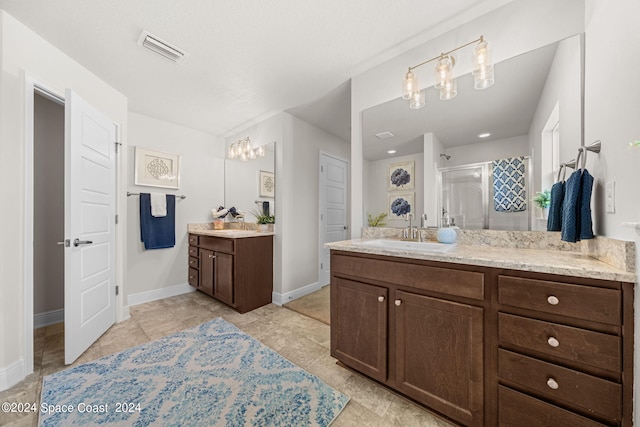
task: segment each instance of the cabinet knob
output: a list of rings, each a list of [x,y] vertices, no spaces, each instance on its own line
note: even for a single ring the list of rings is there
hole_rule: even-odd
[[[193,279],[196,277],[194,276],[189,276],[189,279]]]
[[[384,302],[385,298],[384,296],[378,296],[378,301],[380,302]]]
[[[559,342],[555,337],[549,337],[547,341],[550,346],[556,348],[554,347],[558,347],[560,343]]]
[[[209,254],[209,258],[214,259],[216,258],[216,256],[211,254]]]
[[[556,390],[559,388],[559,384],[557,382],[554,378],[548,378],[547,383],[548,387],[554,390]]]
[[[555,305],[559,304],[559,299],[555,296],[552,295],[547,298],[547,302],[551,305]]]
[[[395,301],[395,305],[398,306],[399,306],[403,303],[402,302],[400,299],[396,299]]]

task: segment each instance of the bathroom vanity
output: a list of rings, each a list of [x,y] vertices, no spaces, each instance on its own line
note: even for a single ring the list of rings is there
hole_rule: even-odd
[[[213,230],[189,226],[189,261],[188,283],[198,290],[230,306],[240,313],[244,313],[272,302],[273,285],[273,233],[239,230]]]
[[[452,250],[436,252],[381,247],[354,240],[329,244],[331,251],[331,354],[343,364],[368,376],[462,425],[477,426],[564,426],[631,425],[633,368],[633,284],[636,275],[577,252],[492,247],[485,245],[459,245]]]

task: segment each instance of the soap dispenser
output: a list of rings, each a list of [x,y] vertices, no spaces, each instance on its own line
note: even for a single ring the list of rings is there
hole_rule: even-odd
[[[442,226],[438,230],[436,235],[437,239],[440,243],[448,244],[452,244],[456,242],[457,238],[457,234],[456,229],[458,227],[453,227],[449,226],[454,222],[452,221],[450,222],[447,215],[447,220],[442,222]]]

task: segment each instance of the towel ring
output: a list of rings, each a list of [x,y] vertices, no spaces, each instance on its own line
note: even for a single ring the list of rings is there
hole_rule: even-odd
[[[556,182],[562,182],[563,181],[566,179],[564,179],[566,175],[566,166],[563,162],[563,164],[560,164],[560,167],[558,171],[557,178]],[[562,181],[561,181],[561,173],[562,175]],[[564,175],[563,173],[564,171]]]

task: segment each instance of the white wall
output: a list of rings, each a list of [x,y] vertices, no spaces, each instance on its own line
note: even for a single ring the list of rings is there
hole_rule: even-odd
[[[221,138],[185,127],[139,114],[129,112],[129,157],[131,161],[128,170],[127,191],[136,192],[159,192],[186,196],[186,200],[176,199],[176,247],[146,251],[140,240],[139,211],[139,196],[127,197],[127,242],[126,295],[130,296],[144,292],[155,291],[187,283],[188,251],[187,224],[208,222],[212,220],[210,211],[224,202],[224,144]],[[134,185],[134,152],[136,147],[168,152],[180,155],[180,188],[177,190]]]
[[[387,189],[389,165],[393,163],[412,161],[414,162],[414,174],[411,178],[415,185],[414,190],[407,190],[414,192],[414,203],[412,207],[415,220],[414,224],[420,225],[420,218],[423,212],[424,200],[424,177],[423,179],[424,164],[423,153],[413,155],[393,157],[385,159],[374,161],[365,160],[364,164],[365,182],[364,212],[366,225],[366,217],[369,213],[374,217],[381,213],[388,213],[385,222],[387,227],[404,227],[408,226],[408,222],[402,218],[398,218],[389,213],[389,194],[397,193],[397,191],[390,191]]]
[[[397,98],[400,94],[399,82],[408,67],[440,54],[444,50],[450,49],[477,38],[481,34],[494,45],[494,61],[497,62],[582,32],[584,28],[584,0],[540,0],[538,1],[518,1],[510,3],[483,16],[458,27],[394,58],[353,77],[351,88],[351,144],[352,187],[351,200],[353,208],[351,219],[351,227],[355,237],[359,236],[359,228],[363,225],[362,200],[362,111],[379,104]],[[471,71],[470,55],[457,55],[456,72],[461,75]],[[426,67],[419,77],[426,88],[433,83],[433,72]],[[499,78],[498,70],[495,78]]]
[[[614,2],[603,0],[586,0],[586,34],[585,141],[586,145],[599,138],[602,142],[601,154],[588,153],[587,168],[595,178],[594,199],[594,221],[596,234],[624,240],[634,241],[636,245],[636,266],[640,266],[640,230],[622,226],[623,222],[640,222],[640,200],[638,186],[640,182],[640,149],[628,149],[628,141],[640,139],[640,103],[638,99],[640,88],[640,34],[637,30],[637,18],[640,14],[640,3],[636,0],[622,0]],[[636,289],[635,308],[635,378],[634,421],[637,426],[640,422],[637,394],[640,377],[640,353],[637,349],[640,338],[640,293]],[[616,190],[616,213],[605,213],[603,185],[615,180]],[[602,64],[616,64],[612,70]]]
[[[479,142],[471,144],[447,148],[445,152],[452,157],[448,160],[442,159],[442,167],[457,166],[468,164],[492,161],[492,160],[529,155],[529,141],[526,135],[507,138],[484,142]]]
[[[2,95],[0,101],[0,193],[6,202],[0,205],[0,309],[0,390],[22,379],[27,372],[30,361],[25,360],[25,342],[33,339],[31,330],[25,335],[24,313],[30,301],[25,301],[25,284],[31,275],[25,268],[25,249],[33,244],[25,240],[26,196],[25,165],[26,148],[25,119],[25,71],[62,93],[65,88],[71,88],[104,114],[120,125],[121,139],[126,147],[127,135],[127,101],[125,97],[35,33],[3,11],[0,11],[0,91]],[[118,227],[117,234],[116,282],[123,283],[123,227]],[[124,176],[121,168],[118,177],[118,187],[122,196]],[[119,156],[119,165],[126,164],[126,154]],[[119,298],[117,316],[121,314],[121,302]],[[124,207],[124,199],[120,197],[118,205]]]

